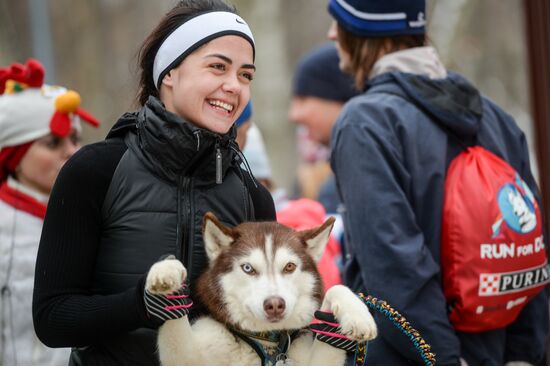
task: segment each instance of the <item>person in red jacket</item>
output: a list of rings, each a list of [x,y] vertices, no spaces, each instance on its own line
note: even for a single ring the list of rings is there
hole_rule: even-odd
[[[327,215],[323,206],[317,201],[305,198],[294,200],[289,200],[285,206],[277,212],[277,221],[282,224],[297,230],[305,230],[317,227],[325,221]],[[322,256],[317,264],[317,266],[322,277],[325,291],[337,284],[341,284],[341,278],[339,269],[337,264],[341,259],[341,253],[340,244],[332,233]]]

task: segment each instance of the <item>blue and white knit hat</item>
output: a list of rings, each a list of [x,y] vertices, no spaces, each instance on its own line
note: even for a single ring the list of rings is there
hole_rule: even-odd
[[[366,37],[383,37],[405,35],[420,35],[425,33],[425,0],[329,0],[328,10],[342,28],[355,35]]]
[[[240,116],[239,116],[235,122],[236,126],[239,127],[250,119],[252,115],[252,100],[250,99]]]

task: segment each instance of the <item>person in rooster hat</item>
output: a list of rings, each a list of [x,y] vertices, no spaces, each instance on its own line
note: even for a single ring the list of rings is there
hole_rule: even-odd
[[[77,93],[58,86],[44,85],[44,69],[38,61],[29,58],[25,65],[13,64],[9,67],[0,69],[0,284],[1,288],[0,319],[2,338],[0,345],[0,365],[67,365],[69,354],[68,349],[50,349],[40,343],[33,329],[31,305],[35,263],[43,221],[50,192],[60,169],[70,156],[79,148],[80,120],[98,126],[97,120],[80,107],[80,97]]]

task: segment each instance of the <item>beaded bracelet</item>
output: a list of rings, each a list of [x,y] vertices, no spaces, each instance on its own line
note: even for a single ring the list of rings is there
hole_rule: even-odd
[[[393,325],[407,336],[413,344],[423,360],[426,366],[435,366],[435,354],[431,350],[430,345],[423,339],[418,331],[412,327],[410,323],[396,310],[392,308],[389,304],[382,300],[380,300],[369,295],[367,296],[362,293],[358,293],[358,295],[363,302],[370,308],[383,314],[393,323]],[[367,348],[365,344],[362,347],[357,348],[355,360],[355,365],[360,366],[364,364]]]

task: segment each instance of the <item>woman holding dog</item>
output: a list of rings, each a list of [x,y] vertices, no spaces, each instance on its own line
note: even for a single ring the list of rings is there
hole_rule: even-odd
[[[507,325],[475,332],[459,331],[457,325],[448,319],[453,304],[447,302],[443,291],[440,241],[442,226],[445,175],[450,160],[473,142],[502,157],[521,175],[540,203],[537,186],[530,170],[528,150],[524,134],[510,117],[461,76],[447,71],[441,62],[434,48],[427,46],[425,34],[425,0],[329,0],[329,11],[334,21],[328,33],[329,38],[335,41],[340,55],[340,68],[354,76],[357,85],[363,92],[345,105],[333,129],[331,163],[345,210],[344,218],[349,255],[344,272],[344,282],[356,291],[365,291],[374,296],[385,300],[405,315],[431,346],[439,365],[500,366],[537,365],[543,356],[548,328],[548,302],[546,289],[531,298],[516,318]],[[405,339],[379,322],[379,338],[370,344],[366,364],[391,366],[422,364]]]
[[[144,292],[144,280],[151,265],[165,255],[173,255],[185,264],[192,284],[205,267],[207,261],[201,236],[202,222],[205,212],[212,211],[224,223],[231,225],[250,220],[275,220],[275,213],[271,197],[250,175],[239,168],[242,155],[236,143],[234,123],[250,99],[250,84],[254,75],[254,40],[248,25],[232,8],[220,0],[184,0],[169,11],[143,43],[140,54],[140,90],[138,99],[142,107],[139,111],[124,114],[111,130],[105,141],[86,146],[72,158],[61,172],[50,199],[38,255],[33,310],[36,332],[43,342],[54,347],[73,347],[70,365],[157,365],[156,344],[156,329],[167,319],[185,316],[190,303],[182,296],[159,299]],[[157,301],[167,301],[171,310],[156,307]],[[194,303],[190,316],[200,313],[200,304]]]

